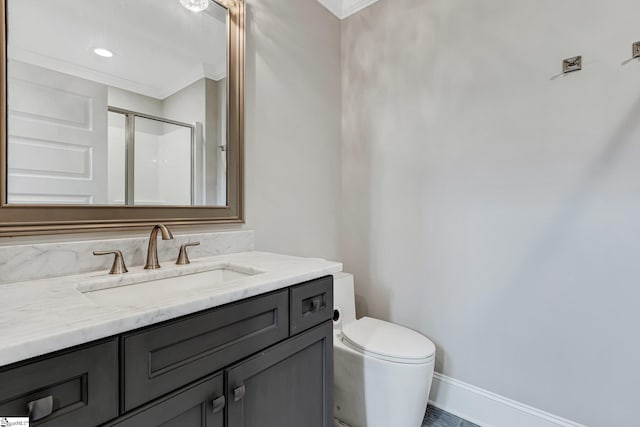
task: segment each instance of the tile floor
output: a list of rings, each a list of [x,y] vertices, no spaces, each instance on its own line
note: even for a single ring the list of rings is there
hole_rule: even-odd
[[[423,427],[478,427],[477,425],[462,419],[430,405],[427,410],[422,426]]]

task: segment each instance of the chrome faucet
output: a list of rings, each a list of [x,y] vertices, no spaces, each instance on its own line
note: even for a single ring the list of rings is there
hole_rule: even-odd
[[[157,246],[157,239],[158,231],[160,231],[162,235],[162,240],[172,240],[173,236],[171,232],[164,224],[158,224],[154,226],[151,232],[148,245],[147,260],[144,269],[157,269],[161,267],[158,261]]]

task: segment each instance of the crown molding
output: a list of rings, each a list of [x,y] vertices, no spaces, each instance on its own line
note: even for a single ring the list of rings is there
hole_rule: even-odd
[[[369,6],[375,3],[380,0],[317,0],[325,7],[340,19],[344,19]]]
[[[344,19],[371,5],[375,3],[380,0],[343,0],[343,15],[340,19]]]
[[[336,16],[341,19],[342,19],[343,7],[343,1],[341,0],[318,0],[321,4]]]

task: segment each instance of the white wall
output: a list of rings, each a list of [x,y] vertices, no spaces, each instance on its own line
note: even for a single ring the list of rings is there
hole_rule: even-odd
[[[247,226],[255,230],[257,249],[297,255],[315,256],[337,259],[339,255],[339,243],[341,135],[340,126],[341,67],[340,62],[340,21],[315,0],[249,0],[247,15],[246,92],[246,147],[245,161]]]
[[[163,109],[163,104],[161,100],[129,91],[110,86],[108,88],[108,106],[134,111],[156,116],[162,116],[164,112]]]
[[[631,57],[631,43],[639,38],[640,2],[627,0],[567,0],[563,1],[489,0],[474,2],[459,0],[383,0],[343,22],[343,204],[345,213],[343,239],[345,269],[355,273],[363,311],[413,327],[433,338],[438,347],[438,370],[455,378],[593,427],[637,425],[640,341],[637,330],[640,320],[640,257],[640,62],[621,63]],[[562,58],[584,54],[584,71],[558,78]]]

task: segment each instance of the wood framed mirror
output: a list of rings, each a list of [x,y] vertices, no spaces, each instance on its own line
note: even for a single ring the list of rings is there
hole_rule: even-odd
[[[0,103],[3,118],[0,129],[0,236],[68,233],[145,227],[160,222],[171,225],[232,223],[243,222],[244,56],[244,0],[0,0],[3,28]]]

